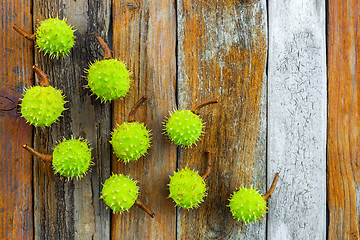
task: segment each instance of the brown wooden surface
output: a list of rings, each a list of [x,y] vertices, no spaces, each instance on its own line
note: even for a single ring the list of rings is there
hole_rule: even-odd
[[[92,93],[82,87],[88,83],[84,78],[84,68],[88,68],[88,63],[101,57],[101,50],[93,35],[98,34],[108,41],[108,37],[110,17],[110,1],[103,1],[99,2],[80,0],[76,1],[64,0],[52,1],[34,0],[34,19],[41,20],[57,15],[61,18],[66,17],[70,23],[76,26],[76,43],[69,56],[58,60],[50,58],[36,51],[35,62],[49,76],[51,85],[63,90],[68,102],[65,106],[70,109],[65,111],[57,124],[53,124],[50,128],[42,129],[38,128],[35,132],[34,146],[42,152],[52,153],[52,150],[56,143],[64,137],[68,139],[72,136],[85,138],[90,141],[94,165],[90,174],[80,180],[65,181],[60,179],[59,175],[55,175],[50,164],[35,160],[34,171],[34,191],[35,199],[34,203],[35,239],[109,239],[110,233],[110,219],[109,210],[105,210],[105,204],[99,199],[102,183],[110,176],[110,148],[109,144],[111,120],[110,115],[110,103],[102,104],[93,97],[88,96]]]
[[[125,174],[139,181],[140,193],[140,198],[155,214],[154,220],[140,209],[136,207],[131,208],[127,213],[112,215],[111,232],[112,239],[175,239],[176,217],[175,208],[173,202],[167,198],[168,194],[167,187],[169,177],[176,168],[176,147],[168,142],[166,138],[162,133],[162,122],[166,114],[175,107],[176,65],[175,51],[176,35],[176,21],[174,1],[157,1],[145,0],[143,1],[113,1],[113,49],[115,57],[124,61],[133,73],[133,82],[129,94],[122,100],[115,101],[113,115],[114,126],[128,120],[127,116],[131,108],[142,96],[146,95],[148,99],[140,108],[137,115],[137,120],[146,124],[148,128],[152,130],[152,145],[147,156],[142,158],[135,162],[126,163],[118,162],[114,155],[113,159],[112,172]]]
[[[261,222],[246,226],[234,220],[227,206],[230,194],[241,186],[253,186],[263,192],[266,185],[266,161],[265,155],[266,145],[264,139],[266,134],[265,123],[265,100],[266,79],[264,75],[266,64],[267,43],[266,38],[266,6],[265,1],[199,1],[179,0],[178,5],[178,101],[179,109],[188,109],[197,103],[210,98],[218,98],[220,103],[201,109],[200,115],[206,123],[205,128],[205,134],[196,147],[187,149],[181,148],[179,159],[179,169],[187,166],[202,173],[205,169],[206,164],[204,152],[208,150],[213,152],[213,165],[212,170],[207,180],[208,195],[199,208],[190,211],[179,209],[178,214],[177,239],[261,239],[265,238],[266,219]]]
[[[240,186],[253,186],[265,194],[266,182],[266,94],[267,12],[265,0],[251,0],[196,1],[184,0],[170,1],[130,0],[110,1],[62,0],[50,1],[4,0],[1,4],[2,29],[1,34],[0,136],[1,150],[0,239],[147,239],[266,239],[266,228],[271,231],[266,218],[261,222],[245,226],[233,219],[227,206],[230,194]],[[358,30],[360,4],[357,0],[342,1],[329,0],[328,5],[328,96],[327,197],[329,213],[329,239],[359,239],[360,179],[359,140],[360,118],[359,43],[360,37]],[[86,81],[82,76],[89,62],[101,57],[101,50],[93,35],[101,35],[113,51],[115,57],[125,61],[133,74],[133,82],[130,93],[123,100],[102,104],[85,89]],[[63,90],[69,102],[63,118],[49,128],[32,129],[17,112],[17,102],[24,92],[24,88],[33,85],[31,67],[34,62],[50,77],[50,84]],[[85,179],[65,182],[55,175],[50,165],[33,158],[20,147],[26,143],[45,153],[51,153],[56,141],[73,136],[87,138],[91,144],[95,165]],[[134,163],[124,164],[112,156],[109,142],[111,128],[126,120],[130,108],[143,94],[149,98],[136,115],[139,122],[144,122],[153,133],[152,146],[148,155]],[[62,60],[50,59],[37,51],[32,43],[11,29],[14,23],[32,34],[38,22],[50,16],[66,17],[77,29],[75,46],[70,55]],[[189,149],[175,148],[162,133],[162,122],[172,108],[187,109],[208,98],[218,98],[221,103],[201,109],[200,115],[206,123],[205,134],[197,146]],[[213,168],[207,180],[208,195],[199,208],[189,211],[178,209],[168,195],[167,183],[174,170],[187,166],[202,173],[206,168],[204,150],[213,151]],[[99,198],[102,185],[112,172],[125,174],[139,181],[140,199],[156,213],[153,220],[135,205],[128,213],[113,215]],[[297,69],[297,50],[310,49],[295,36],[291,46],[286,48],[291,58],[283,62],[293,61]],[[273,14],[278,16],[280,3],[295,7],[299,2],[282,0],[274,3]],[[316,8],[321,1],[313,0],[302,6]],[[280,172],[279,189],[282,183],[294,189],[295,185],[285,183]],[[267,236],[290,236],[291,231]],[[276,207],[269,210],[276,213]]]
[[[0,67],[1,71],[0,88],[0,137],[0,156],[1,160],[0,167],[1,171],[0,178],[0,239],[31,239],[33,235],[33,208],[32,199],[32,158],[30,154],[22,150],[22,144],[27,143],[31,143],[32,137],[32,129],[21,116],[17,112],[17,105],[18,101],[23,95],[25,87],[31,86],[32,82],[32,76],[31,67],[33,60],[33,56],[32,43],[23,40],[21,36],[12,29],[14,23],[29,31],[32,31],[31,1],[19,0],[7,0],[0,3],[0,14],[2,17],[0,39]]]
[[[328,236],[330,240],[345,239],[360,239],[359,229],[360,227],[359,213],[360,195],[360,154],[359,150],[360,144],[360,59],[359,50],[360,32],[358,28],[360,20],[360,2],[356,0],[344,1],[329,0],[328,25],[328,140],[327,150],[328,152],[327,177],[328,203],[330,224]]]

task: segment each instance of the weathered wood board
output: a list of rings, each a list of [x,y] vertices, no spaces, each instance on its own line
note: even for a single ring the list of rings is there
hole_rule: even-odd
[[[51,152],[56,143],[64,137],[68,139],[72,136],[85,138],[91,142],[93,160],[95,164],[92,168],[92,172],[79,181],[75,180],[66,181],[60,179],[59,175],[55,175],[50,164],[38,160],[34,160],[34,207],[35,239],[110,239],[110,211],[105,209],[105,204],[99,199],[103,181],[109,177],[111,156],[109,143],[111,122],[110,111],[110,104],[101,104],[94,96],[90,97],[90,91],[82,87],[88,83],[84,78],[84,69],[88,67],[89,62],[101,58],[100,46],[94,38],[94,34],[100,35],[108,42],[111,2],[107,1],[98,2],[81,0],[76,1],[64,0],[52,1],[34,0],[34,19],[41,20],[58,15],[61,19],[66,17],[68,22],[76,26],[76,43],[69,56],[58,60],[50,58],[36,51],[35,58],[35,63],[49,76],[51,85],[63,90],[68,102],[66,106],[69,110],[65,111],[58,124],[54,124],[48,129],[36,129],[34,139],[35,148],[43,152]]]
[[[328,138],[327,145],[328,153],[327,176],[329,219],[330,223],[328,236],[330,240],[341,239],[360,239],[359,228],[360,230],[360,219],[359,215],[360,201],[360,154],[359,150],[360,144],[360,70],[359,66],[360,60],[359,50],[360,32],[358,28],[360,20],[360,2],[355,0],[347,1],[337,1],[329,0],[328,27],[328,82],[329,86],[328,91]]]
[[[326,239],[326,177],[325,173],[326,163],[326,66],[325,29],[325,1],[311,0],[299,1],[271,0],[269,4],[269,39],[268,94],[268,184],[276,172],[281,173],[277,189],[269,202],[268,227],[268,239]]]
[[[204,153],[207,149],[213,152],[213,168],[207,180],[208,195],[199,207],[190,211],[179,209],[177,219],[177,239],[264,239],[266,234],[266,220],[246,226],[233,219],[228,204],[228,200],[231,194],[241,186],[249,187],[253,186],[264,193],[266,185],[266,161],[265,157],[266,149],[266,78],[265,74],[266,66],[267,47],[266,2],[261,0],[257,1],[189,1],[181,0],[177,2],[178,16],[178,109],[189,109],[197,103],[212,98],[218,98],[220,102],[200,110],[200,115],[206,123],[205,128],[205,134],[198,145],[189,149],[179,148],[178,167],[182,168],[186,166],[202,173],[207,165]]]
[[[32,27],[32,21],[30,1],[18,0],[1,1],[0,8],[0,13],[2,20],[0,35],[0,52],[1,56],[0,61],[1,74],[0,83],[0,162],[0,183],[1,187],[0,194],[0,239],[29,239],[33,234],[33,216],[32,173],[32,157],[22,149],[22,144],[27,143],[31,143],[32,137],[32,129],[18,113],[17,105],[24,92],[24,88],[31,86],[32,82],[32,76],[31,67],[33,60],[33,44],[24,40],[12,28],[14,23],[31,32]]]
[[[162,133],[162,122],[166,114],[176,106],[176,57],[175,53],[176,35],[176,18],[174,1],[157,1],[145,0],[143,1],[113,1],[113,49],[115,57],[126,62],[128,67],[133,72],[133,84],[127,97],[123,100],[115,101],[113,111],[113,126],[127,121],[127,116],[131,108],[142,96],[146,95],[148,99],[138,111],[137,120],[145,123],[148,128],[152,130],[152,145],[148,155],[135,162],[128,163],[118,162],[116,156],[113,157],[112,172],[125,174],[139,181],[140,193],[140,199],[154,211],[155,219],[151,218],[139,208],[133,207],[126,213],[113,215],[111,226],[111,239],[175,239],[176,215],[174,204],[168,197],[167,185],[169,181],[169,177],[176,168],[176,147],[168,142],[166,138]]]
[[[358,30],[360,2],[354,0],[328,1],[328,18],[324,0],[241,0],[203,1],[175,0],[170,1],[126,0],[85,1],[59,0],[52,1],[4,0],[1,5],[2,30],[0,34],[1,47],[0,112],[1,173],[0,210],[0,239],[252,239],[351,239],[359,239],[360,197],[359,145],[360,141],[360,93],[358,44],[360,39]],[[98,101],[83,86],[88,83],[82,76],[90,61],[101,58],[102,50],[93,35],[101,35],[112,49],[115,57],[126,62],[132,73],[133,83],[128,96],[111,104]],[[68,102],[63,117],[49,128],[32,128],[18,113],[17,103],[25,88],[39,82],[30,69],[35,62],[50,78],[50,84],[63,90]],[[26,143],[45,153],[51,153],[57,141],[73,136],[87,138],[91,143],[94,165],[90,174],[80,181],[65,181],[53,172],[51,165],[30,156],[21,146]],[[108,142],[112,128],[125,121],[133,104],[144,95],[149,98],[137,112],[137,120],[146,124],[153,134],[149,154],[136,162],[125,164],[117,161]],[[76,26],[76,44],[70,55],[62,60],[51,59],[38,52],[33,43],[25,39],[11,28],[15,23],[30,33],[35,29],[40,20],[57,15]],[[176,208],[172,200],[167,198],[169,177],[176,170],[186,166],[201,173],[205,170],[205,149],[213,152],[213,168],[207,180],[208,194],[199,208],[188,211]],[[162,122],[173,108],[188,109],[200,102],[211,98],[218,98],[220,102],[202,109],[200,115],[206,123],[201,141],[193,148],[176,148],[162,133]],[[125,174],[137,180],[140,188],[140,199],[156,213],[153,220],[136,206],[123,214],[113,215],[99,198],[102,185],[112,172]],[[233,219],[227,205],[231,193],[241,186],[254,187],[264,193],[273,179],[275,172],[281,173],[278,185],[268,204],[269,212],[261,222],[245,225]],[[326,199],[328,204],[328,227],[326,221]],[[325,20],[328,19],[327,45]],[[326,72],[328,76],[328,100]]]

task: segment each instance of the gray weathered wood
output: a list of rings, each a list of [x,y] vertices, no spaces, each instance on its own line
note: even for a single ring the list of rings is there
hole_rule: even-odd
[[[207,180],[208,194],[199,208],[190,210],[178,209],[177,234],[178,239],[264,239],[266,235],[266,218],[261,222],[246,225],[233,219],[230,210],[227,206],[230,194],[243,185],[247,187],[253,186],[262,192],[265,192],[266,180],[266,75],[265,77],[267,45],[266,1],[261,0],[253,1],[191,1],[180,0],[177,7],[178,15],[178,109],[189,109],[195,104],[210,98],[217,98],[221,101],[216,105],[206,107],[200,111],[200,115],[206,123],[205,128],[205,134],[196,146],[188,149],[180,148],[179,155],[179,168],[188,167],[202,173],[206,166],[204,151],[209,150],[213,152],[213,168]]]
[[[269,43],[268,92],[268,183],[270,184],[276,171],[280,173],[280,177],[277,188],[269,203],[268,226],[268,239],[325,239],[326,233],[326,96],[326,55],[325,32],[325,1],[313,0],[270,0],[269,5]]]
[[[93,160],[95,164],[92,168],[92,172],[81,180],[74,180],[68,181],[60,180],[59,175],[55,175],[49,164],[43,163],[36,159],[34,163],[34,189],[35,199],[34,203],[35,235],[35,239],[110,239],[110,219],[109,210],[105,210],[105,206],[99,198],[102,184],[110,173],[110,148],[109,141],[111,124],[110,109],[110,104],[102,104],[94,97],[90,97],[90,90],[82,88],[87,82],[82,76],[86,74],[82,71],[88,67],[89,62],[101,57],[99,45],[95,39],[94,34],[100,35],[107,41],[112,38],[108,37],[110,17],[110,9],[111,1],[90,1],[80,0],[76,1],[64,0],[50,1],[34,0],[34,19],[41,20],[58,14],[60,18],[66,17],[71,24],[78,30],[74,33],[77,37],[75,45],[69,56],[59,60],[51,59],[36,51],[36,63],[50,78],[50,84],[63,90],[68,102],[66,106],[69,110],[65,111],[58,124],[54,124],[48,129],[35,129],[35,147],[44,152],[51,152],[57,141],[64,137],[69,139],[72,135],[85,138],[91,142]]]

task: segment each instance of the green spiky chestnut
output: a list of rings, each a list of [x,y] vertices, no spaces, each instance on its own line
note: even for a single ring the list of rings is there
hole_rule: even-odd
[[[170,191],[169,197],[173,199],[177,206],[187,209],[195,208],[199,206],[199,205],[203,200],[206,195],[206,187],[205,180],[208,176],[210,172],[211,168],[211,156],[210,152],[207,152],[208,160],[208,165],[205,173],[201,176],[195,171],[191,170],[186,167],[183,169],[174,173],[174,175],[170,177],[170,183],[168,184],[169,188],[169,193]]]
[[[229,204],[233,217],[246,223],[255,221],[261,218],[266,212],[267,206],[266,208],[266,203],[264,199],[257,190],[250,188],[242,188],[234,193],[231,198]]]
[[[89,69],[85,70],[87,74],[88,85],[86,87],[90,88],[93,93],[103,102],[109,101],[125,97],[129,91],[130,87],[130,73],[127,69],[125,63],[116,59],[111,59],[111,51],[108,46],[100,36],[95,36],[104,51],[104,59],[95,62],[90,65]]]
[[[32,148],[27,145],[23,145],[24,148],[35,156],[45,161],[51,161],[54,171],[60,175],[69,179],[75,178],[80,180],[87,173],[91,165],[93,164],[91,154],[91,150],[88,145],[88,142],[80,138],[80,139],[72,138],[68,140],[65,139],[61,142],[55,147],[52,155],[47,155],[41,154]]]
[[[140,106],[146,99],[146,97],[142,97],[133,107],[129,114],[128,120],[129,121],[117,126],[112,133],[112,137],[110,142],[113,148],[115,154],[118,158],[126,163],[131,161],[135,161],[146,154],[150,145],[150,132],[148,131],[143,123],[136,122],[135,115],[136,111]]]
[[[137,186],[135,181],[128,177],[121,174],[114,174],[109,178],[107,179],[103,185],[102,193],[101,198],[105,201],[106,205],[112,209],[114,213],[121,213],[128,210],[135,204],[141,208],[153,218],[154,214],[149,208],[138,199],[139,192],[139,188]]]
[[[207,105],[219,102],[215,99],[211,99],[201,103],[192,108],[192,110],[177,110],[171,113],[169,118],[165,120],[164,125],[165,134],[169,136],[168,137],[174,144],[189,147],[196,143],[200,138],[200,137],[203,132],[203,128],[204,124],[198,114],[199,109]]]
[[[33,66],[34,71],[40,76],[40,86],[35,86],[28,89],[26,91],[20,105],[20,111],[25,120],[36,127],[44,127],[49,126],[57,120],[61,115],[65,108],[64,106],[66,102],[63,95],[61,91],[49,85],[48,79],[45,73],[43,73],[37,66]]]
[[[271,197],[272,193],[273,193],[277,183],[278,177],[278,173],[276,173],[274,180],[270,189],[266,194],[262,195],[256,190],[252,188],[241,188],[237,191],[233,193],[233,194],[229,200],[229,206],[232,214],[234,218],[245,223],[249,223],[260,220],[263,215],[265,214],[267,209],[266,204],[266,200]]]
[[[37,29],[35,34],[30,35],[18,27],[19,26],[14,25],[14,29],[22,35],[29,40],[36,40],[36,44],[40,51],[41,51],[53,58],[63,57],[69,54],[70,51],[74,45],[75,41],[74,30],[72,26],[71,26],[66,23],[66,19],[61,20],[57,18],[50,18],[42,21]]]

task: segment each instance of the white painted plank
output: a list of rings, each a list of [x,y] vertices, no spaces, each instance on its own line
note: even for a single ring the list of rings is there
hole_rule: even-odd
[[[270,0],[269,5],[269,49],[268,82],[268,184],[270,185],[276,171],[280,173],[280,180],[273,196],[269,202],[268,227],[268,239],[284,240],[289,239],[325,239],[326,235],[326,81],[325,0]]]

